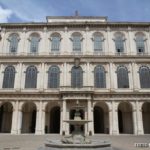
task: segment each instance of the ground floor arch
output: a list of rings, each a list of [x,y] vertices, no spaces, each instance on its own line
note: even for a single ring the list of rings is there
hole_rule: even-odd
[[[58,133],[59,135],[60,131],[60,107],[58,106],[51,106],[50,103],[49,103],[46,108],[46,112],[45,125],[45,133]]]
[[[36,123],[36,109],[37,111],[36,106],[35,104],[31,102],[28,102],[24,104],[22,108],[22,124],[21,133],[35,133]]]
[[[145,102],[142,107],[142,111],[143,123],[144,134],[150,134],[150,102]]]
[[[0,133],[10,133],[11,132],[12,120],[13,107],[11,103],[7,102],[5,103],[3,103],[0,107]]]
[[[94,113],[93,111],[94,115],[93,113],[94,116],[93,118],[94,120],[94,133],[109,133],[109,116],[107,104],[103,102],[99,102],[101,103],[96,104],[94,108]]]
[[[126,102],[121,102],[118,107],[118,119],[119,133],[124,134],[133,134],[133,115],[132,108],[131,104],[130,104]]]

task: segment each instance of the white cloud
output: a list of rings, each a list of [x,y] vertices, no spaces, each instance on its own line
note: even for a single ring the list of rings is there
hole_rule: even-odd
[[[8,22],[8,18],[12,15],[13,12],[9,9],[3,9],[0,5],[0,21],[1,23]]]
[[[46,16],[49,14],[51,15],[55,15],[57,13],[56,9],[55,9],[50,5],[42,7],[39,2],[41,1],[33,0],[0,0],[1,3],[8,8],[12,10],[15,15],[19,18],[24,21],[44,21],[46,20],[45,17]],[[47,7],[49,8],[46,8]]]

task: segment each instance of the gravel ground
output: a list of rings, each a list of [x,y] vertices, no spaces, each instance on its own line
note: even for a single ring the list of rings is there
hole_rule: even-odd
[[[4,134],[0,134],[0,150],[41,150],[43,146],[44,148],[44,143],[46,140],[47,139],[55,140],[56,139],[61,139],[61,137],[62,136],[53,134],[49,135],[14,135]],[[150,150],[150,135],[134,136],[136,135],[120,135],[116,136],[106,135],[95,135],[92,137],[90,137],[94,140],[107,140],[111,142],[112,144],[113,150]],[[136,148],[135,143],[140,143],[145,144],[145,147],[137,147]]]

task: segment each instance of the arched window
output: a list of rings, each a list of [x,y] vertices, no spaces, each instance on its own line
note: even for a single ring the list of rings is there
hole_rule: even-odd
[[[97,52],[103,51],[103,43],[104,39],[102,35],[99,33],[95,33],[93,37],[94,47],[94,51]]]
[[[56,66],[51,66],[48,71],[48,88],[58,88],[59,87],[60,75],[60,71],[58,67]]]
[[[51,51],[54,52],[58,52],[60,49],[60,44],[61,38],[59,34],[55,33],[56,34],[52,34],[51,39]]]
[[[115,40],[114,38],[116,51],[118,53],[123,53],[124,51],[124,38],[123,34],[119,33],[115,34]]]
[[[6,68],[4,72],[3,86],[3,88],[14,88],[15,73],[15,68],[13,66],[10,66],[6,67]]]
[[[12,53],[16,53],[18,48],[18,44],[19,40],[20,40],[18,35],[14,33],[13,35],[12,33],[8,39],[10,43],[9,48],[9,52]]]
[[[94,70],[94,84],[96,88],[106,88],[106,77],[105,70],[103,66],[96,66]]]
[[[31,35],[30,40],[30,53],[38,53],[39,44],[40,38],[41,37],[37,34],[35,33]]]
[[[72,40],[73,47],[73,51],[76,52],[80,52],[81,51],[81,47],[82,37],[80,33],[73,33],[72,36],[71,40]]]
[[[129,88],[129,82],[128,71],[126,67],[122,66],[121,66],[117,68],[117,76],[118,88]]]
[[[145,51],[145,39],[143,34],[136,34],[136,38],[135,39],[136,45],[137,53],[144,53]]]
[[[142,66],[139,71],[140,81],[141,88],[150,88],[150,69],[146,66]]]
[[[83,85],[83,72],[81,67],[78,67],[74,66],[71,71],[71,86],[74,88],[81,88]]]
[[[25,88],[36,88],[37,84],[37,74],[38,72],[36,67],[34,66],[29,66],[26,70],[25,86]]]

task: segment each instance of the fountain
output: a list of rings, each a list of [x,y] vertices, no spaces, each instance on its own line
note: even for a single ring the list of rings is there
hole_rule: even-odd
[[[68,123],[74,126],[74,130],[70,136],[63,136],[61,141],[55,140],[56,141],[48,140],[45,144],[45,150],[71,150],[69,149],[78,150],[84,150],[82,149],[91,150],[112,150],[110,142],[106,141],[93,141],[89,139],[85,135],[81,130],[81,126],[82,126],[92,121],[88,120],[82,120],[80,115],[80,110],[85,108],[83,106],[79,106],[79,102],[77,100],[77,105],[73,107],[75,110],[75,112],[74,119],[66,120],[63,121]]]

